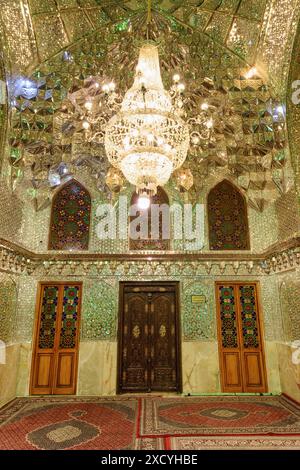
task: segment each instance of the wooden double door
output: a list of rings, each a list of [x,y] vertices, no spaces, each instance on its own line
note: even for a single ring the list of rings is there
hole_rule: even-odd
[[[35,335],[33,354],[31,380],[31,394],[76,394],[76,386],[79,334],[82,287],[81,283],[54,283],[40,283],[38,296]]]
[[[219,351],[223,392],[249,392],[262,393],[267,391],[267,384],[262,329],[258,288],[258,283],[230,282],[216,282],[216,289]]]
[[[118,393],[135,392],[149,392],[154,391],[177,392],[181,391],[181,376],[180,353],[178,294],[178,283],[120,283],[119,345],[118,358]]]

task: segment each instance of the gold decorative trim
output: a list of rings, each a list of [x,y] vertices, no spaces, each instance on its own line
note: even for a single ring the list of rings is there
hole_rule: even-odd
[[[293,268],[300,265],[300,237],[295,237],[285,242],[273,245],[264,252],[259,254],[249,253],[230,253],[226,252],[196,253],[178,253],[172,252],[148,254],[142,253],[114,254],[92,253],[83,252],[79,253],[59,252],[35,253],[4,239],[0,238],[0,271],[9,272],[19,274],[25,272],[30,275],[37,270],[42,275],[53,273],[53,268],[60,274],[67,271],[73,275],[84,268],[85,273],[94,267],[99,275],[107,265],[113,276],[120,267],[123,275],[128,274],[132,265],[150,265],[155,276],[157,270],[163,270],[168,277],[171,265],[179,264],[182,272],[182,264],[186,263],[196,275],[199,268],[203,268],[206,273],[210,274],[213,267],[217,265],[221,274],[229,274],[228,269],[237,275],[242,265],[250,275],[259,272],[266,274]]]

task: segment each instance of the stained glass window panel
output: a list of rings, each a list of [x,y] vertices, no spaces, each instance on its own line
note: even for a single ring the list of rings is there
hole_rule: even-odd
[[[56,321],[57,317],[58,295],[59,286],[45,286],[43,293],[42,301],[41,316],[39,334],[39,349],[51,349],[54,347],[55,333]]]
[[[62,187],[53,198],[49,242],[49,249],[54,250],[65,250],[69,249],[82,250],[87,250],[89,241],[90,216],[91,212],[91,199],[89,193],[81,184],[74,180],[71,180]]]
[[[258,324],[256,304],[255,291],[255,285],[244,285],[239,287],[239,292],[241,311],[242,328],[243,340],[244,348],[259,348],[259,341]]]
[[[208,196],[208,212],[209,234],[209,242],[211,250],[250,250],[248,220],[246,203],[243,196],[233,184],[226,180],[223,180],[212,189]]]
[[[76,334],[78,326],[79,291],[80,287],[78,286],[69,286],[64,286],[63,299],[63,307],[61,324],[60,343],[60,348],[63,349],[76,348]]]
[[[220,286],[219,289],[220,314],[221,318],[221,330],[222,344],[223,348],[238,348],[238,339],[236,309],[235,299],[234,292],[234,286]]]

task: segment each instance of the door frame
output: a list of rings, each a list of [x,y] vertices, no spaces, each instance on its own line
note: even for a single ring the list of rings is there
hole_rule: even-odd
[[[79,352],[80,338],[81,316],[81,312],[83,293],[83,282],[81,281],[77,282],[73,280],[69,282],[67,281],[38,281],[37,286],[36,300],[35,307],[35,316],[33,332],[32,339],[32,356],[30,372],[29,391],[29,395],[33,395],[34,383],[34,378],[36,363],[36,348],[38,341],[38,331],[40,320],[40,310],[42,303],[42,290],[43,286],[68,285],[80,285],[80,291],[81,293],[80,302],[78,306],[78,318],[77,322],[78,328],[78,332],[76,342],[76,359],[74,371],[75,381],[74,394],[71,395],[76,395],[77,390],[78,374]]]
[[[122,372],[121,367],[122,363],[123,329],[124,297],[124,292],[125,286],[134,286],[138,287],[147,286],[159,286],[163,287],[168,285],[174,287],[175,297],[175,331],[177,332],[176,337],[176,350],[177,360],[176,369],[178,385],[178,393],[182,393],[182,362],[181,339],[180,295],[180,281],[121,281],[119,283],[119,294],[118,317],[117,344],[117,381],[116,390],[117,394],[123,394],[121,387],[121,382]]]
[[[224,391],[225,378],[222,357],[222,352],[221,343],[222,339],[221,334],[220,307],[218,300],[218,287],[221,285],[231,284],[238,285],[246,285],[250,284],[255,285],[256,291],[257,306],[258,312],[259,328],[261,345],[262,369],[266,391],[264,393],[268,393],[268,380],[266,363],[265,350],[265,337],[263,315],[263,311],[262,307],[261,298],[260,281],[254,280],[227,280],[222,281],[215,281],[215,301],[216,309],[217,331],[218,352],[220,373],[222,393],[228,393]],[[242,341],[240,328],[238,327],[239,344],[243,344],[240,342]],[[240,392],[243,393],[251,393],[249,392]],[[237,313],[240,311],[238,309]],[[242,350],[239,348],[240,352]]]

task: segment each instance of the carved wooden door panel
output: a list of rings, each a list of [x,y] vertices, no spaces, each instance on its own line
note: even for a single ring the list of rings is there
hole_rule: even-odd
[[[164,287],[162,285],[121,283],[120,290],[119,359],[118,392],[180,391],[180,372],[179,361],[178,312],[176,298],[177,289],[175,283]]]
[[[122,359],[122,373],[121,382],[123,391],[148,391],[148,351],[149,347],[148,342],[149,338],[148,333],[148,309],[147,294],[142,292],[126,292],[124,296],[122,336],[123,334]]]
[[[81,283],[48,283],[46,284],[41,284],[39,299],[37,307],[37,316],[35,338],[35,344],[33,352],[33,356],[31,380],[31,394],[75,394],[76,388],[80,317],[81,295]]]
[[[249,392],[262,393],[267,391],[267,386],[262,332],[258,298],[257,283],[217,283],[216,288],[218,327],[219,347],[219,351],[223,392]]]
[[[177,391],[179,387],[177,380],[177,358],[175,328],[176,327],[175,310],[175,292],[159,292],[154,293],[150,301],[150,348],[151,370],[151,390]]]

